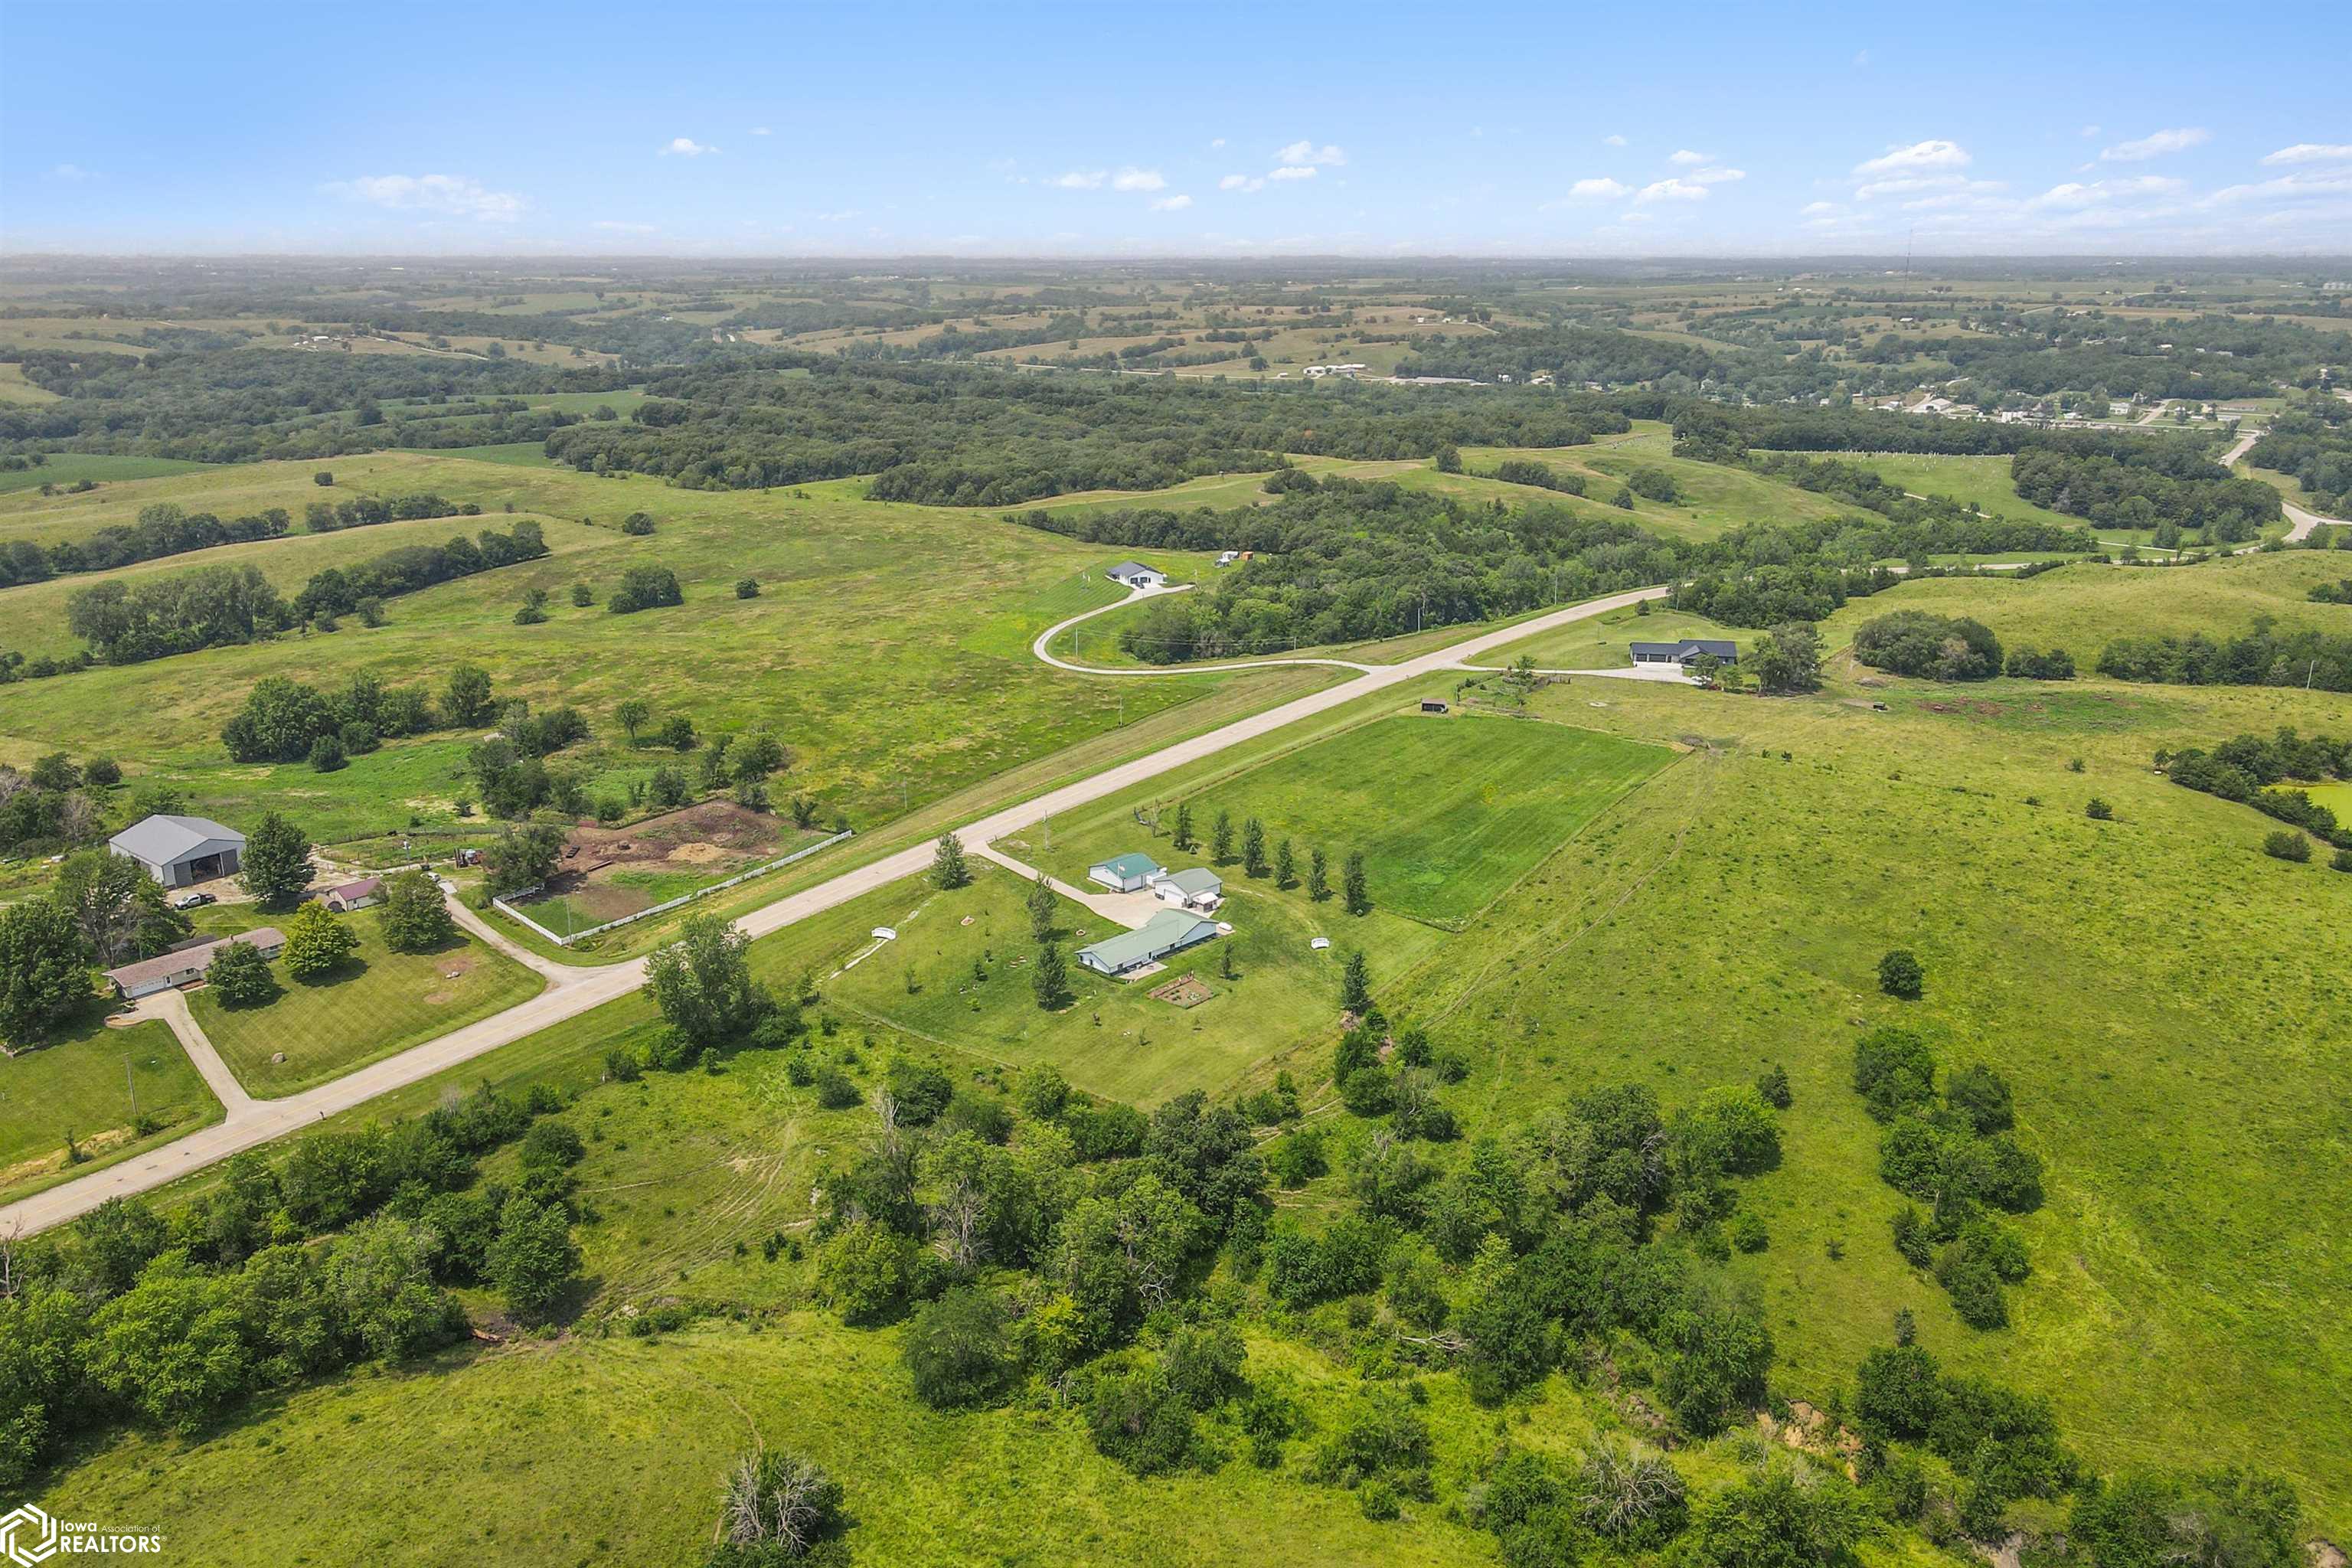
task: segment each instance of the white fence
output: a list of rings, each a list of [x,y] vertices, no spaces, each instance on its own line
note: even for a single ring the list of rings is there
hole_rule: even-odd
[[[613,921],[580,931],[559,934],[544,927],[501,897],[491,899],[493,907],[557,945],[564,947],[632,922],[667,912],[793,863],[854,836],[853,829],[846,829],[783,857],[751,868],[728,879]],[[520,890],[519,897],[541,889],[537,887]]]

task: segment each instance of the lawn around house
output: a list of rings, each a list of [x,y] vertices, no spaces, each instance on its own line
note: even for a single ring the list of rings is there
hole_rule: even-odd
[[[47,1046],[0,1058],[0,1198],[18,1198],[43,1184],[184,1133],[221,1114],[219,1107],[166,1024],[151,1020],[122,1028],[106,1027],[107,1006],[94,999],[75,1027]],[[65,1151],[69,1135],[86,1158],[84,1163],[68,1166]],[[134,1132],[133,1093],[138,1115],[156,1129],[144,1136]]]
[[[386,946],[373,909],[341,918],[360,936],[360,946],[344,964],[325,979],[308,983],[287,974],[282,958],[271,965],[281,992],[272,1002],[252,1008],[228,1007],[209,986],[190,994],[194,1019],[248,1091],[265,1100],[291,1094],[441,1035],[537,994],[544,984],[539,975],[462,932],[436,952],[399,954]]]

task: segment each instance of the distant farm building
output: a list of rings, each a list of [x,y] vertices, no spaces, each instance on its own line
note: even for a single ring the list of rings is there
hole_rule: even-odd
[[[1106,575],[1132,588],[1154,588],[1163,586],[1168,583],[1167,575],[1160,571],[1129,560],[1110,568]]]
[[[1444,714],[1449,711],[1449,704],[1443,699],[1424,699],[1420,703],[1420,710],[1424,713]]]
[[[115,835],[108,843],[114,853],[131,858],[164,888],[180,887],[236,873],[240,868],[246,836],[211,819],[188,816],[152,815]]]
[[[1735,664],[1738,658],[1736,643],[1727,639],[1685,638],[1675,643],[1635,641],[1629,646],[1634,664],[1665,664],[1685,666],[1703,655],[1710,655],[1724,664]]]
[[[1163,869],[1149,855],[1139,852],[1129,852],[1089,866],[1087,872],[1088,879],[1112,890],[1124,892],[1142,889],[1163,874]]]
[[[265,958],[273,959],[283,950],[285,936],[275,927],[263,927],[233,935],[194,942],[168,952],[104,972],[121,998],[133,1000],[165,990],[199,982],[218,950],[235,942],[258,947]]]
[[[1081,965],[1098,973],[1115,977],[1137,971],[1167,956],[1218,936],[1218,923],[1201,915],[1171,909],[1156,914],[1143,927],[1079,949],[1076,955]]]
[[[1222,879],[1213,871],[1204,868],[1196,868],[1163,874],[1150,884],[1154,895],[1160,900],[1203,914],[1213,913],[1223,901]]]

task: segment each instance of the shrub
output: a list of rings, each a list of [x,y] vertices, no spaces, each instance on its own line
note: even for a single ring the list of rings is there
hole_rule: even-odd
[[[647,513],[641,510],[630,512],[623,521],[620,531],[625,534],[635,536],[645,536],[653,534],[656,531],[655,520]]]
[[[860,1220],[842,1228],[826,1247],[818,1263],[817,1281],[824,1299],[840,1311],[845,1322],[857,1324],[877,1322],[897,1310],[905,1298],[912,1275],[914,1244],[875,1221]]]
[[[2310,842],[2306,836],[2297,831],[2282,829],[2269,834],[2263,844],[2263,852],[2273,858],[2296,863],[2306,863],[2311,858]]]
[[[1006,1331],[1008,1314],[1003,1300],[986,1289],[963,1286],[919,1308],[907,1330],[900,1349],[918,1396],[934,1408],[962,1408],[991,1405],[1004,1395],[1017,1372],[1017,1358]]]
[[[1995,634],[1974,619],[1946,617],[1917,610],[1898,610],[1866,622],[1854,634],[1853,647],[1856,658],[1865,665],[1896,674],[1946,680],[1984,679],[2002,673],[2003,655]]]
[[[1916,1000],[1923,993],[1924,969],[1915,955],[1907,950],[1891,950],[1882,957],[1878,966],[1879,987],[1885,994],[1901,999]]]
[[[735,586],[735,595],[740,600],[746,600],[759,597],[761,589],[757,579],[747,577],[738,581]]]
[[[342,741],[337,734],[321,734],[315,739],[309,749],[308,761],[313,770],[320,773],[329,773],[341,770],[347,765],[347,753]]]
[[[2108,821],[2113,819],[2113,807],[2100,797],[2092,797],[2086,805],[2085,812],[2088,818],[2096,821]]]
[[[1125,1372],[1106,1372],[1094,1376],[1087,1392],[1086,1413],[1089,1432],[1098,1451],[1126,1466],[1137,1475],[1152,1475],[1190,1468],[1205,1458],[1199,1442],[1192,1408],[1169,1384],[1156,1368]]]
[[[1936,1068],[1933,1053],[1919,1036],[1906,1028],[1888,1025],[1871,1031],[1856,1042],[1853,1086],[1862,1095],[1872,1116],[1882,1122],[1890,1121],[1907,1109],[1933,1102]]]

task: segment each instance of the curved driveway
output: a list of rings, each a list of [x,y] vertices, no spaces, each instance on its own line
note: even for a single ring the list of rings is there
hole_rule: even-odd
[[[285,1099],[254,1101],[220,1123],[0,1209],[0,1235],[29,1235],[71,1220],[110,1198],[145,1192],[289,1132],[420,1080],[629,994],[643,984],[645,959],[596,968],[532,963],[552,984],[537,997],[314,1089]],[[1667,594],[1665,586],[1652,586],[1600,597],[1475,636],[1444,648],[1392,665],[1367,666],[1328,659],[1277,659],[1204,668],[1234,669],[1301,663],[1335,664],[1359,671],[1357,678],[1244,718],[980,818],[955,830],[966,844],[982,845],[1336,707],[1428,675],[1459,669],[1468,660],[1520,639]],[[736,922],[751,936],[766,935],[929,868],[934,846],[922,842],[758,908]],[[1126,674],[1196,673],[1201,669],[1089,671],[1046,656],[1043,645],[1071,622],[1064,622],[1037,639],[1039,658],[1080,673]]]

